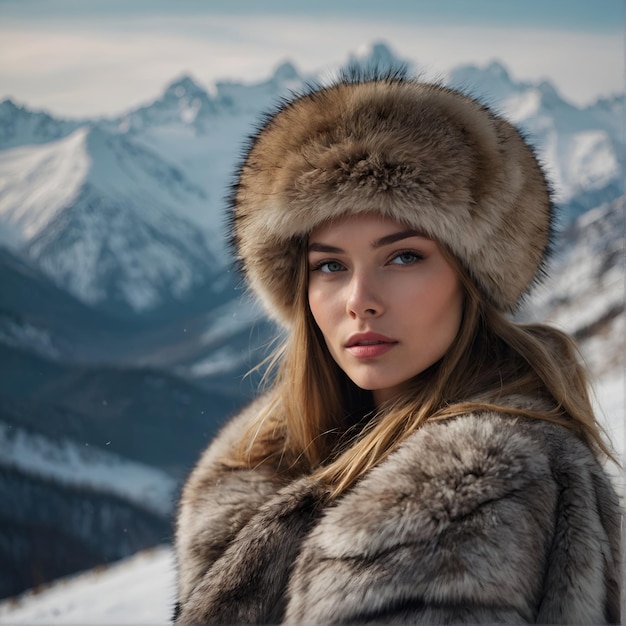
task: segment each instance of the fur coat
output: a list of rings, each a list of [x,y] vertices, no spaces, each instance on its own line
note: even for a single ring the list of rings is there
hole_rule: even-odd
[[[325,488],[306,476],[285,485],[266,469],[230,470],[219,462],[258,409],[259,399],[229,423],[206,451],[186,482],[180,502],[176,533],[178,588],[177,623],[248,624],[396,623],[401,624],[494,623],[588,624],[620,623],[620,510],[613,486],[589,449],[567,428],[542,421],[496,413],[470,414],[424,425],[333,504],[324,504]]]

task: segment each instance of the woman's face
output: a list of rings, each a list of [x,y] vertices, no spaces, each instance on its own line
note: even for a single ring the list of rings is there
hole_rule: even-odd
[[[374,215],[348,217],[324,225],[311,232],[308,247],[309,281],[308,295],[311,312],[325,339],[326,345],[337,364],[357,386],[372,391],[376,405],[397,396],[405,382],[422,372],[441,358],[455,339],[461,322],[463,297],[460,282],[454,270],[443,256],[437,243],[393,220]]]

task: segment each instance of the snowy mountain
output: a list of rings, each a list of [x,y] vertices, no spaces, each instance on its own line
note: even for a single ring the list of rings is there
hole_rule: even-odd
[[[13,594],[51,579],[127,556],[138,550],[168,539],[171,535],[171,513],[179,483],[226,416],[241,406],[247,396],[218,389],[206,390],[174,375],[148,367],[90,366],[71,364],[17,346],[0,344],[0,360],[4,374],[0,378],[0,597]]]
[[[1,481],[0,526],[2,530],[0,542],[0,561],[3,573],[0,577],[0,596],[12,595],[46,580],[127,556],[142,548],[158,543],[169,534],[169,521],[178,484],[172,476],[155,468],[131,461],[100,449],[63,438],[50,438],[0,421],[0,471]]]
[[[213,281],[215,270],[229,265],[224,222],[225,196],[245,138],[252,132],[261,114],[291,91],[300,91],[311,77],[303,77],[291,63],[285,62],[267,79],[258,83],[218,82],[208,91],[187,75],[172,82],[156,100],[114,118],[77,122],[57,120],[43,113],[30,112],[6,100],[0,107],[0,138],[5,137],[0,155],[0,242],[33,261],[58,284],[83,301],[120,312],[146,313],[178,301],[202,284]],[[565,101],[549,82],[531,83],[514,81],[502,64],[494,62],[484,68],[466,66],[453,69],[446,81],[486,100],[523,128],[548,166],[567,222],[591,207],[621,196],[625,144],[622,128],[624,94],[581,109]],[[347,66],[369,66],[384,70],[404,64],[414,73],[417,64],[399,59],[384,43],[377,43],[348,57]]]
[[[84,302],[118,312],[147,312],[182,298],[201,285],[214,282],[215,274],[230,263],[223,230],[223,200],[243,135],[249,131],[257,114],[288,89],[302,84],[294,67],[287,63],[279,67],[269,80],[248,87],[237,83],[218,83],[211,97],[188,76],[173,82],[159,99],[113,120],[95,120],[80,125],[61,122],[46,134],[41,128],[52,126],[52,118],[41,113],[30,114],[7,101],[2,106],[7,149],[0,151],[0,243],[33,261],[59,285]]]
[[[544,320],[566,331],[577,340],[586,363],[593,376],[599,419],[606,425],[614,445],[623,460],[626,450],[624,373],[626,368],[626,268],[624,264],[626,201],[623,196],[616,200],[602,205],[583,214],[564,232],[560,247],[549,268],[549,279],[532,293],[520,317],[521,321]]]
[[[206,192],[188,181],[182,172],[154,153],[123,135],[112,134],[99,126],[79,128],[63,139],[41,145],[22,146],[0,152],[0,214],[2,218],[1,241],[7,246],[33,261],[59,285],[88,304],[105,304],[110,308],[139,312],[154,308],[169,298],[179,299],[194,287],[212,279],[216,263],[206,237],[183,216],[179,207],[194,207],[206,202]]]
[[[543,81],[536,84],[513,81],[505,67],[497,62],[493,62],[483,69],[473,66],[458,67],[449,74],[448,84],[465,90],[491,105],[524,131],[546,165],[556,192],[557,201],[565,211],[565,221],[569,222],[579,214],[603,202],[613,200],[623,193],[624,150],[625,140],[623,127],[624,93],[607,100],[600,100],[587,108],[581,109],[564,100],[551,83]]]
[[[34,111],[16,104],[9,99],[0,102],[0,150],[28,144],[41,144],[56,140],[68,135],[82,124],[76,120],[59,120],[44,112]]]
[[[217,82],[210,95],[187,75],[168,85],[162,96],[149,105],[136,109],[109,122],[109,127],[130,137],[138,143],[179,165],[185,176],[206,193],[206,201],[179,207],[179,211],[211,238],[212,249],[224,265],[229,259],[226,243],[227,235],[225,228],[225,196],[245,138],[253,129],[261,112],[267,109],[290,90],[296,90],[303,86],[303,79],[289,62],[277,67],[270,79],[250,85],[233,82]]]

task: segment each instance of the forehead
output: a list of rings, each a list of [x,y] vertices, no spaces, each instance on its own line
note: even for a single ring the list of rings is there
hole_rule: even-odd
[[[313,229],[309,236],[309,242],[325,239],[341,239],[347,236],[351,238],[362,236],[367,239],[378,238],[398,232],[412,232],[416,236],[431,240],[427,235],[394,219],[374,213],[364,213],[364,214],[348,216],[324,222]]]

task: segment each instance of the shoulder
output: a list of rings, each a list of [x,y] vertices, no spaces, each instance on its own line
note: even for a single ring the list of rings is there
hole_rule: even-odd
[[[360,527],[365,541],[381,550],[404,541],[430,541],[442,539],[451,530],[458,539],[463,529],[470,538],[484,525],[482,532],[495,523],[495,512],[501,526],[504,521],[520,525],[520,513],[549,522],[553,513],[558,492],[549,452],[531,424],[525,424],[518,418],[496,413],[465,414],[457,418],[428,423],[408,438],[383,462],[366,475],[328,514],[330,525],[351,534]],[[349,523],[343,516],[352,516],[354,521]]]
[[[486,511],[496,512],[500,520],[508,519],[519,529],[522,518],[515,518],[519,514],[526,516],[538,528],[536,522],[545,521],[547,530],[551,529],[559,508],[571,500],[577,505],[569,510],[572,515],[575,510],[588,519],[580,522],[591,529],[598,510],[619,510],[617,498],[607,475],[594,454],[573,430],[555,423],[497,412],[485,411],[463,415],[453,419],[431,422],[413,434],[392,454],[358,484],[352,497],[420,502],[419,511],[425,523],[437,520],[439,530],[450,524],[458,530],[457,520],[479,520]]]
[[[555,499],[558,487],[554,479],[553,455],[547,442],[552,436],[564,445],[576,445],[575,441],[564,428],[494,412],[469,413],[453,419],[430,422],[408,438],[382,463],[371,471],[346,498],[368,498],[404,502],[419,502],[419,516],[425,521],[437,519],[439,529],[444,521],[450,522],[497,503],[500,508],[516,508],[523,493],[529,501],[529,491],[536,491],[532,500],[542,507]]]
[[[607,475],[593,452],[571,428],[544,420],[522,417],[495,411],[478,411],[451,419],[430,422],[411,436],[361,483],[363,489],[376,489],[378,484],[387,484],[390,473],[396,477],[394,484],[415,492],[430,488],[440,493],[448,493],[444,485],[455,488],[450,492],[456,502],[462,502],[468,507],[480,506],[483,499],[503,497],[536,487],[545,492],[549,485],[552,495],[561,497],[570,488],[577,488],[577,498],[587,495],[595,498],[599,490],[614,493]]]
[[[179,598],[183,601],[205,571],[224,551],[237,533],[250,519],[264,502],[276,492],[280,486],[269,472],[261,468],[255,470],[233,469],[222,461],[228,457],[242,435],[266,404],[267,398],[263,396],[254,401],[228,422],[216,436],[201,456],[184,484],[178,504],[175,533],[176,556],[178,565]]]
[[[305,543],[293,581],[291,617],[295,619],[312,611],[315,620],[322,622],[339,609],[349,616],[383,621],[417,606],[439,606],[449,616],[457,615],[454,607],[468,607],[458,619],[473,621],[520,619],[533,622],[538,614],[546,617],[545,623],[562,609],[563,598],[571,603],[569,611],[582,610],[574,592],[544,596],[544,586],[554,579],[554,586],[570,590],[584,565],[593,562],[593,583],[605,587],[605,561],[615,557],[608,537],[616,529],[607,529],[598,512],[596,479],[603,474],[589,449],[563,426],[492,412],[482,412],[424,425],[326,512]],[[618,515],[615,498],[604,508],[614,521]],[[594,606],[592,616],[603,615],[603,607]],[[546,564],[556,562],[554,571],[546,571]],[[605,593],[598,591],[598,603],[602,604]],[[564,504],[567,489],[573,490]],[[323,581],[335,581],[327,588]],[[371,596],[371,604],[362,600]]]

